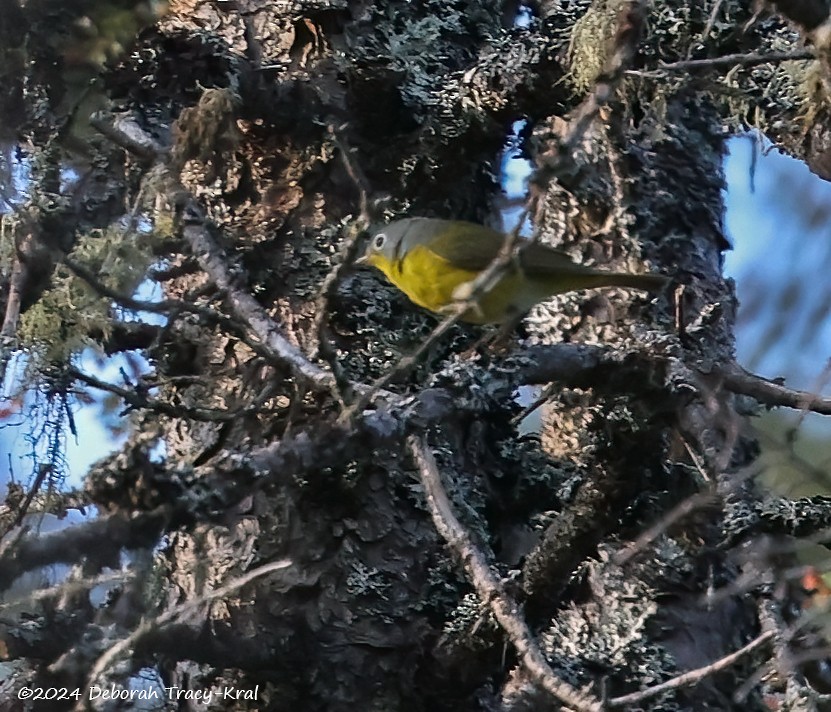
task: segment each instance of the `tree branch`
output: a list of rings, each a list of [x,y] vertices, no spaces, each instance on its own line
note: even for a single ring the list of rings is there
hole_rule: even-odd
[[[18,551],[0,553],[0,592],[23,572],[52,563],[76,561],[91,551],[102,550],[108,556],[156,538],[161,531],[185,521],[212,521],[254,491],[272,482],[285,482],[295,475],[308,475],[351,460],[365,460],[381,449],[396,447],[411,433],[421,432],[435,424],[504,407],[504,396],[522,383],[560,380],[564,383],[577,386],[600,382],[608,389],[611,382],[603,374],[610,370],[620,374],[620,381],[641,386],[630,370],[623,366],[620,354],[610,349],[584,345],[559,344],[535,347],[506,369],[505,379],[493,394],[480,392],[468,401],[461,394],[466,387],[462,383],[457,391],[441,388],[428,388],[413,396],[394,396],[388,393],[375,409],[361,411],[350,422],[320,423],[263,447],[245,452],[219,453],[210,466],[199,467],[196,471],[168,472],[168,481],[185,484],[188,497],[175,497],[164,510],[158,508],[133,516],[121,513],[74,526],[57,534],[24,541]],[[630,368],[641,367],[636,361]]]
[[[315,324],[314,328],[318,343],[317,353],[312,356],[320,355],[328,364],[337,382],[335,390],[341,402],[341,406],[345,407],[344,397],[351,386],[343,374],[330,338],[329,315],[330,306],[344,274],[353,267],[359,252],[361,237],[373,220],[379,216],[370,213],[369,193],[371,191],[368,180],[360,167],[352,159],[352,150],[340,133],[345,126],[337,128],[331,123],[327,129],[340,155],[341,161],[346,171],[359,193],[360,205],[359,218],[349,226],[340,251],[338,263],[331,269],[321,284],[316,302]]]
[[[149,162],[156,161],[165,149],[153,137],[141,128],[135,120],[130,117],[118,116],[106,111],[96,111],[89,118],[89,124],[109,140],[131,154]]]
[[[166,505],[153,510],[133,515],[119,512],[82,523],[45,536],[24,536],[0,553],[0,591],[8,589],[17,577],[27,571],[57,563],[75,563],[86,557],[101,561],[107,566],[118,568],[119,554],[123,548],[138,548],[154,545],[170,520],[173,507]]]
[[[172,607],[160,615],[143,622],[127,636],[108,648],[98,659],[92,667],[88,675],[88,687],[93,685],[119,657],[135,647],[146,636],[168,625],[194,615],[207,603],[214,600],[227,597],[253,580],[290,566],[292,562],[286,559],[281,559],[258,567],[236,578],[219,588]],[[86,700],[79,700],[75,710],[86,710]]]
[[[685,673],[660,684],[638,692],[614,698],[607,703],[610,708],[630,707],[667,692],[697,684],[706,678],[731,666],[747,655],[765,644],[774,637],[774,633],[766,630],[752,641],[740,649],[706,666]]]
[[[645,77],[660,77],[663,72],[672,72],[691,71],[740,66],[747,67],[753,67],[763,64],[790,61],[800,61],[816,59],[816,54],[809,48],[790,51],[774,52],[755,52],[730,54],[707,58],[683,60],[669,63],[661,63],[656,70],[627,70],[626,75]]]
[[[601,712],[603,704],[591,695],[575,688],[559,678],[550,667],[526,623],[521,616],[518,605],[506,592],[503,585],[492,572],[484,554],[473,542],[470,536],[455,515],[442,483],[435,460],[422,437],[411,436],[408,441],[409,448],[417,462],[428,505],[438,532],[463,564],[482,602],[487,605],[517,651],[524,667],[534,683],[558,700],[581,712]]]
[[[241,283],[239,276],[243,273],[241,267],[232,264],[212,235],[206,216],[194,197],[185,191],[186,199],[183,234],[200,266],[217,286],[226,293],[227,300],[239,318],[245,322],[267,348],[280,358],[297,375],[303,378],[318,390],[331,390],[336,384],[333,374],[311,363],[304,354],[284,337],[271,317]],[[146,159],[153,157],[159,162],[164,155],[155,141],[134,123],[128,122],[123,125],[100,116],[96,127],[112,141]]]
[[[762,377],[747,371],[734,362],[719,369],[719,374],[723,377],[725,387],[734,393],[750,396],[763,404],[773,406],[783,406],[810,411],[824,415],[831,415],[831,398],[824,398],[808,392],[789,388],[780,383]]]
[[[215,323],[240,339],[253,351],[261,356],[272,365],[281,367],[285,362],[281,354],[258,337],[252,337],[248,325],[242,321],[237,321],[213,309],[180,300],[169,299],[154,301],[139,300],[111,289],[104,284],[86,267],[68,258],[64,258],[63,263],[68,269],[85,282],[98,294],[113,301],[123,307],[132,310],[161,314],[171,319],[180,313],[189,313],[200,316],[211,323]]]
[[[247,324],[255,335],[298,376],[304,379],[317,390],[330,390],[337,384],[333,374],[310,362],[304,354],[281,334],[278,326],[237,277],[243,272],[240,267],[232,264],[212,235],[201,208],[191,197],[187,210],[188,215],[183,228],[183,235],[191,247],[193,253],[202,268],[225,294],[228,303],[237,316]]]
[[[206,422],[227,422],[238,418],[247,412],[254,412],[256,408],[231,411],[174,405],[152,397],[138,389],[124,388],[108,382],[101,380],[74,367],[70,367],[65,371],[70,377],[96,389],[112,393],[120,397],[132,409],[144,409],[173,417]]]

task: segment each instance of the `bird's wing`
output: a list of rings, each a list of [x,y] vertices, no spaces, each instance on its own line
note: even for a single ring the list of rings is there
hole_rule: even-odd
[[[474,224],[458,221],[439,237],[430,242],[429,249],[458,268],[471,271],[480,271],[487,268],[496,256],[507,238],[503,233]],[[550,276],[554,273],[577,273],[582,274],[595,271],[578,264],[566,253],[540,243],[531,243],[524,246],[519,256],[519,264],[523,272],[530,276]]]
[[[519,259],[522,270],[526,275],[544,277],[556,274],[594,274],[596,270],[576,263],[568,253],[553,248],[541,243],[535,242],[528,245],[521,251]]]
[[[431,251],[459,269],[470,271],[481,271],[489,265],[497,254],[504,241],[504,236],[499,232],[476,224],[459,221],[447,221],[447,228],[440,231],[440,236],[432,240],[426,245]]]

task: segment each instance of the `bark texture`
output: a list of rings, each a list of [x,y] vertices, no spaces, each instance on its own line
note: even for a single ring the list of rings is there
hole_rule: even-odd
[[[613,0],[538,2],[530,28],[513,27],[513,3],[457,0],[402,2],[172,0],[168,7],[143,9],[123,52],[99,69],[86,46],[78,65],[97,78],[88,93],[102,98],[97,114],[78,100],[65,107],[74,45],[6,43],[3,97],[1,138],[11,150],[25,144],[32,177],[24,199],[8,199],[11,242],[4,242],[4,371],[14,349],[29,349],[34,387],[65,400],[86,389],[107,389],[127,407],[128,442],[89,471],[84,488],[60,501],[97,507],[100,518],[51,537],[15,540],[0,552],[0,586],[43,564],[71,563],[77,588],[63,589],[0,628],[3,657],[17,665],[16,685],[74,687],[122,684],[142,670],[164,687],[257,690],[257,701],[213,702],[211,709],[336,710],[527,710],[580,708],[558,697],[498,612],[525,622],[554,677],[610,709],[691,710],[812,709],[814,693],[801,667],[742,688],[758,667],[782,653],[768,644],[786,623],[783,598],[758,571],[749,595],[736,584],[752,568],[775,571],[773,560],[746,551],[759,534],[800,536],[828,525],[827,502],[788,502],[760,495],[745,476],[757,450],[744,431],[732,364],[735,297],[722,276],[722,144],[728,134],[755,125],[824,176],[828,72],[819,27],[829,11],[781,1],[762,15],[739,1],[642,3]],[[510,339],[506,353],[471,349],[483,332],[456,324],[382,392],[368,387],[426,340],[437,322],[373,275],[339,268],[354,252],[355,220],[423,215],[493,222],[501,152],[513,121],[524,120],[523,147],[535,169],[529,191],[534,234],[590,264],[670,274],[673,286],[657,298],[621,290],[563,296],[536,307]],[[152,371],[113,385],[73,364],[73,354],[94,343],[109,354],[140,348]],[[0,38],[17,22],[30,38],[53,37],[54,17],[98,18],[82,1],[59,9],[42,0],[3,10]],[[761,634],[767,636],[736,663],[631,703],[623,698],[727,656]],[[434,501],[421,486],[432,460],[467,539],[433,525]],[[684,61],[798,49],[800,38],[812,39],[819,59],[683,66]],[[132,578],[113,588],[105,605],[91,606],[85,585],[133,549]],[[545,387],[539,428],[523,435],[517,387]],[[17,494],[3,516],[15,532],[27,507],[55,504]],[[131,296],[149,270],[165,299],[150,305]],[[162,323],[135,324],[113,305],[162,314]],[[483,561],[490,562],[492,600],[482,597]]]

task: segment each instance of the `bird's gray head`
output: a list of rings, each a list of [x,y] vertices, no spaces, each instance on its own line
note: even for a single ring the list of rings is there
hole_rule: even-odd
[[[363,257],[358,260],[358,264],[367,264],[378,267],[382,263],[387,264],[397,262],[415,245],[428,240],[432,232],[431,223],[438,222],[428,218],[421,218],[417,217],[404,219],[392,222],[374,231]]]

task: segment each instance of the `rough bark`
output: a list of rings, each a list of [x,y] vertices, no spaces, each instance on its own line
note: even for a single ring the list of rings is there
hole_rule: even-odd
[[[35,81],[49,110],[2,116],[17,137],[28,136],[50,180],[33,173],[33,198],[16,216],[13,268],[4,272],[7,337],[29,338],[48,383],[107,386],[67,366],[69,353],[92,340],[113,351],[141,345],[154,374],[112,391],[134,412],[128,445],[90,471],[82,499],[99,507],[102,518],[59,540],[23,541],[0,552],[0,583],[46,563],[87,561],[83,576],[95,576],[125,549],[164,537],[164,547],[135,559],[133,576],[97,610],[77,594],[41,601],[33,628],[12,621],[0,631],[7,659],[20,660],[26,684],[73,687],[120,682],[143,667],[155,670],[167,686],[258,688],[258,702],[238,702],[238,709],[487,710],[564,709],[546,674],[614,709],[616,699],[712,663],[766,633],[735,665],[633,704],[656,710],[765,710],[775,683],[759,683],[739,702],[733,694],[770,655],[779,603],[765,587],[702,605],[712,588],[728,590],[748,567],[735,553],[761,532],[798,535],[826,526],[827,506],[811,501],[795,515],[785,502],[762,498],[741,474],[756,457],[733,394],[749,389],[733,366],[734,292],[721,276],[724,135],[752,121],[824,175],[820,138],[826,77],[822,61],[672,69],[674,62],[790,48],[819,25],[802,14],[753,16],[745,3],[539,2],[539,20],[526,30],[510,27],[514,7],[504,2],[175,2],[118,62],[108,66],[97,81],[109,105],[92,123],[102,129],[70,198],[49,213],[39,195],[59,196],[55,169],[72,149],[59,140],[63,119],[48,90],[65,79],[42,77],[47,57],[7,62],[9,97]],[[535,166],[532,217],[539,239],[563,246],[583,261],[627,269],[650,268],[671,275],[673,287],[656,300],[621,290],[564,296],[537,307],[510,340],[511,355],[469,351],[482,332],[457,324],[382,394],[367,387],[425,340],[437,323],[371,274],[348,272],[321,297],[321,285],[344,258],[354,219],[418,214],[484,221],[493,216],[497,160],[512,121],[528,120],[524,146]],[[448,547],[421,483],[432,458],[468,541]],[[516,387],[551,382],[538,437],[518,436]],[[109,307],[113,300],[167,315],[161,329],[128,328]],[[167,300],[152,306],[129,298],[138,278],[161,257],[155,273]],[[153,232],[107,233],[126,204],[153,222]],[[85,297],[100,310],[69,324],[66,294],[91,282]],[[512,615],[526,622],[543,655],[526,654],[509,627]],[[792,708],[812,694],[797,670],[784,684]],[[76,328],[75,338],[58,338],[46,319],[64,300],[57,324]],[[495,574],[494,603],[481,597],[484,560]],[[28,4],[14,11],[34,37],[41,21]],[[131,248],[110,280],[107,259],[123,242]],[[413,459],[406,438],[425,443],[432,455]],[[287,566],[244,580],[264,564],[284,561]],[[105,655],[126,639],[120,666]],[[357,397],[365,400],[350,419],[338,418]],[[162,462],[150,452],[164,442]],[[816,111],[800,128],[806,106]]]

